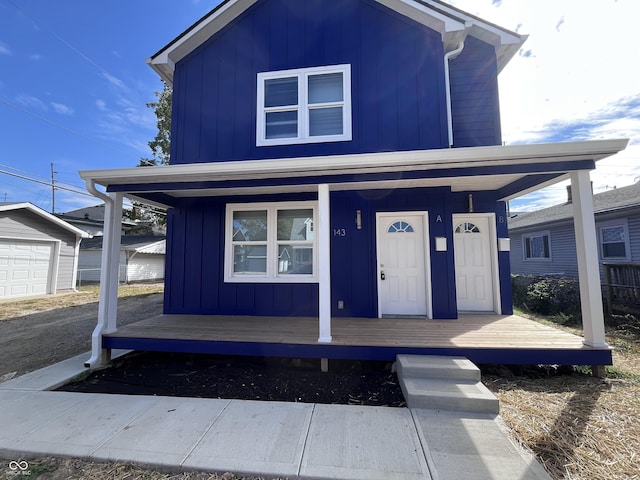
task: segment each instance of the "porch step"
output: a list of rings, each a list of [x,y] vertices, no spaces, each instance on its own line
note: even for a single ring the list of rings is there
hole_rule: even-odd
[[[495,414],[499,414],[499,401],[480,381],[480,370],[466,358],[458,357],[406,355],[397,355],[396,365],[399,382],[409,408],[422,408]]]
[[[396,368],[399,376],[402,375],[406,377],[452,379],[465,380],[479,382],[481,378],[480,371],[478,367],[465,357],[432,356],[420,355],[398,355],[396,359]]]

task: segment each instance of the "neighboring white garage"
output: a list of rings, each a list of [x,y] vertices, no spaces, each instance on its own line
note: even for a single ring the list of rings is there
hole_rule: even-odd
[[[0,203],[0,299],[21,297],[54,293],[75,288],[76,274],[80,240],[89,234],[29,203]]]

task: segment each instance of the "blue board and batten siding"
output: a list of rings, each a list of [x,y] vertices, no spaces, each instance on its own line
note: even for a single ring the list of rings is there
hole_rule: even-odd
[[[171,164],[207,162],[444,148],[448,147],[445,93],[443,43],[438,33],[371,0],[342,0],[329,8],[324,0],[270,0],[259,2],[176,65],[174,83]],[[301,145],[256,147],[256,107],[257,73],[262,72],[350,63],[352,80],[352,141]],[[474,39],[468,39],[469,55],[463,54],[452,63],[452,74],[460,100],[454,99],[454,124],[463,145],[500,144],[495,51],[493,47]],[[470,89],[464,85],[473,82]]]
[[[449,245],[453,245],[452,214],[466,212],[466,195],[451,193],[448,188],[331,192],[331,231],[345,232],[331,237],[332,315],[350,317],[377,317],[376,213],[392,211],[429,211],[429,239],[433,317],[441,319],[457,319],[454,254],[452,247],[445,252],[435,252],[435,237],[446,237]],[[314,316],[318,314],[318,284],[246,283],[224,283],[224,235],[226,198],[189,200],[170,210],[166,274],[168,280],[165,292],[165,313],[184,314],[232,314],[245,315]],[[479,192],[474,200],[477,210],[496,212],[497,237],[506,237],[506,208],[503,202],[497,202],[488,194]],[[503,314],[511,313],[511,290],[509,276],[509,252],[498,252],[499,278]],[[233,197],[233,202],[316,200],[315,194],[249,197]],[[355,210],[362,211],[362,230],[355,227]],[[338,300],[345,307],[338,310]]]
[[[181,164],[449,148],[445,94],[444,49],[440,34],[372,0],[341,0],[328,7],[325,0],[261,0],[177,64],[174,77],[171,164]],[[224,283],[225,203],[317,200],[316,194],[202,198],[180,201],[169,211],[165,313],[316,316],[318,312],[318,284],[246,283]],[[331,192],[331,228],[346,232],[331,239],[332,309],[333,316],[377,317],[376,213],[394,211],[428,211],[433,318],[457,318],[454,251],[435,252],[435,237],[446,237],[449,245],[453,245],[452,214],[467,212],[467,192],[454,194],[449,187],[383,191]],[[351,65],[352,141],[256,147],[257,73],[341,64]],[[451,63],[453,123],[457,146],[497,145],[501,144],[495,48],[469,36],[463,53]],[[506,237],[505,208],[497,193],[485,192],[476,194],[475,211],[496,213],[498,237]],[[499,252],[502,313],[511,313],[508,252]],[[355,210],[362,211],[362,230],[355,229]],[[345,306],[339,311],[338,300]]]
[[[501,131],[499,109],[495,107],[499,105],[498,90],[498,68],[494,47],[483,42],[473,37],[468,37],[465,42],[463,50],[458,57],[450,61],[450,81],[453,135],[455,147],[466,147],[496,145],[501,145]]]

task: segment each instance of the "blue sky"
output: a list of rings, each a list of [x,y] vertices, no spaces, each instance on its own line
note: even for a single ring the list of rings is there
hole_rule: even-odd
[[[0,137],[2,141],[0,171],[49,182],[53,163],[58,184],[85,191],[77,170],[136,166],[140,158],[151,155],[147,145],[155,133],[155,116],[145,103],[155,100],[154,92],[162,88],[159,78],[144,61],[216,5],[219,0],[0,0]],[[640,2],[633,0],[449,0],[453,5],[510,29],[531,35],[523,48],[500,75],[503,136],[507,144],[631,137],[633,143],[624,153],[601,163],[592,175],[596,192],[607,187],[629,185],[640,175],[640,87],[634,23],[640,16]],[[29,201],[47,210],[51,210],[51,187],[0,173],[0,201]],[[534,209],[563,201],[564,186],[559,185],[512,202],[512,209]],[[56,190],[56,212],[62,212],[98,203],[94,198],[61,190]]]

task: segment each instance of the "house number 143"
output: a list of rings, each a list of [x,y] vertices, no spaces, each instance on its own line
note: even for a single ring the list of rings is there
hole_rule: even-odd
[[[333,233],[334,236],[346,237],[346,229],[344,228],[334,228]]]

